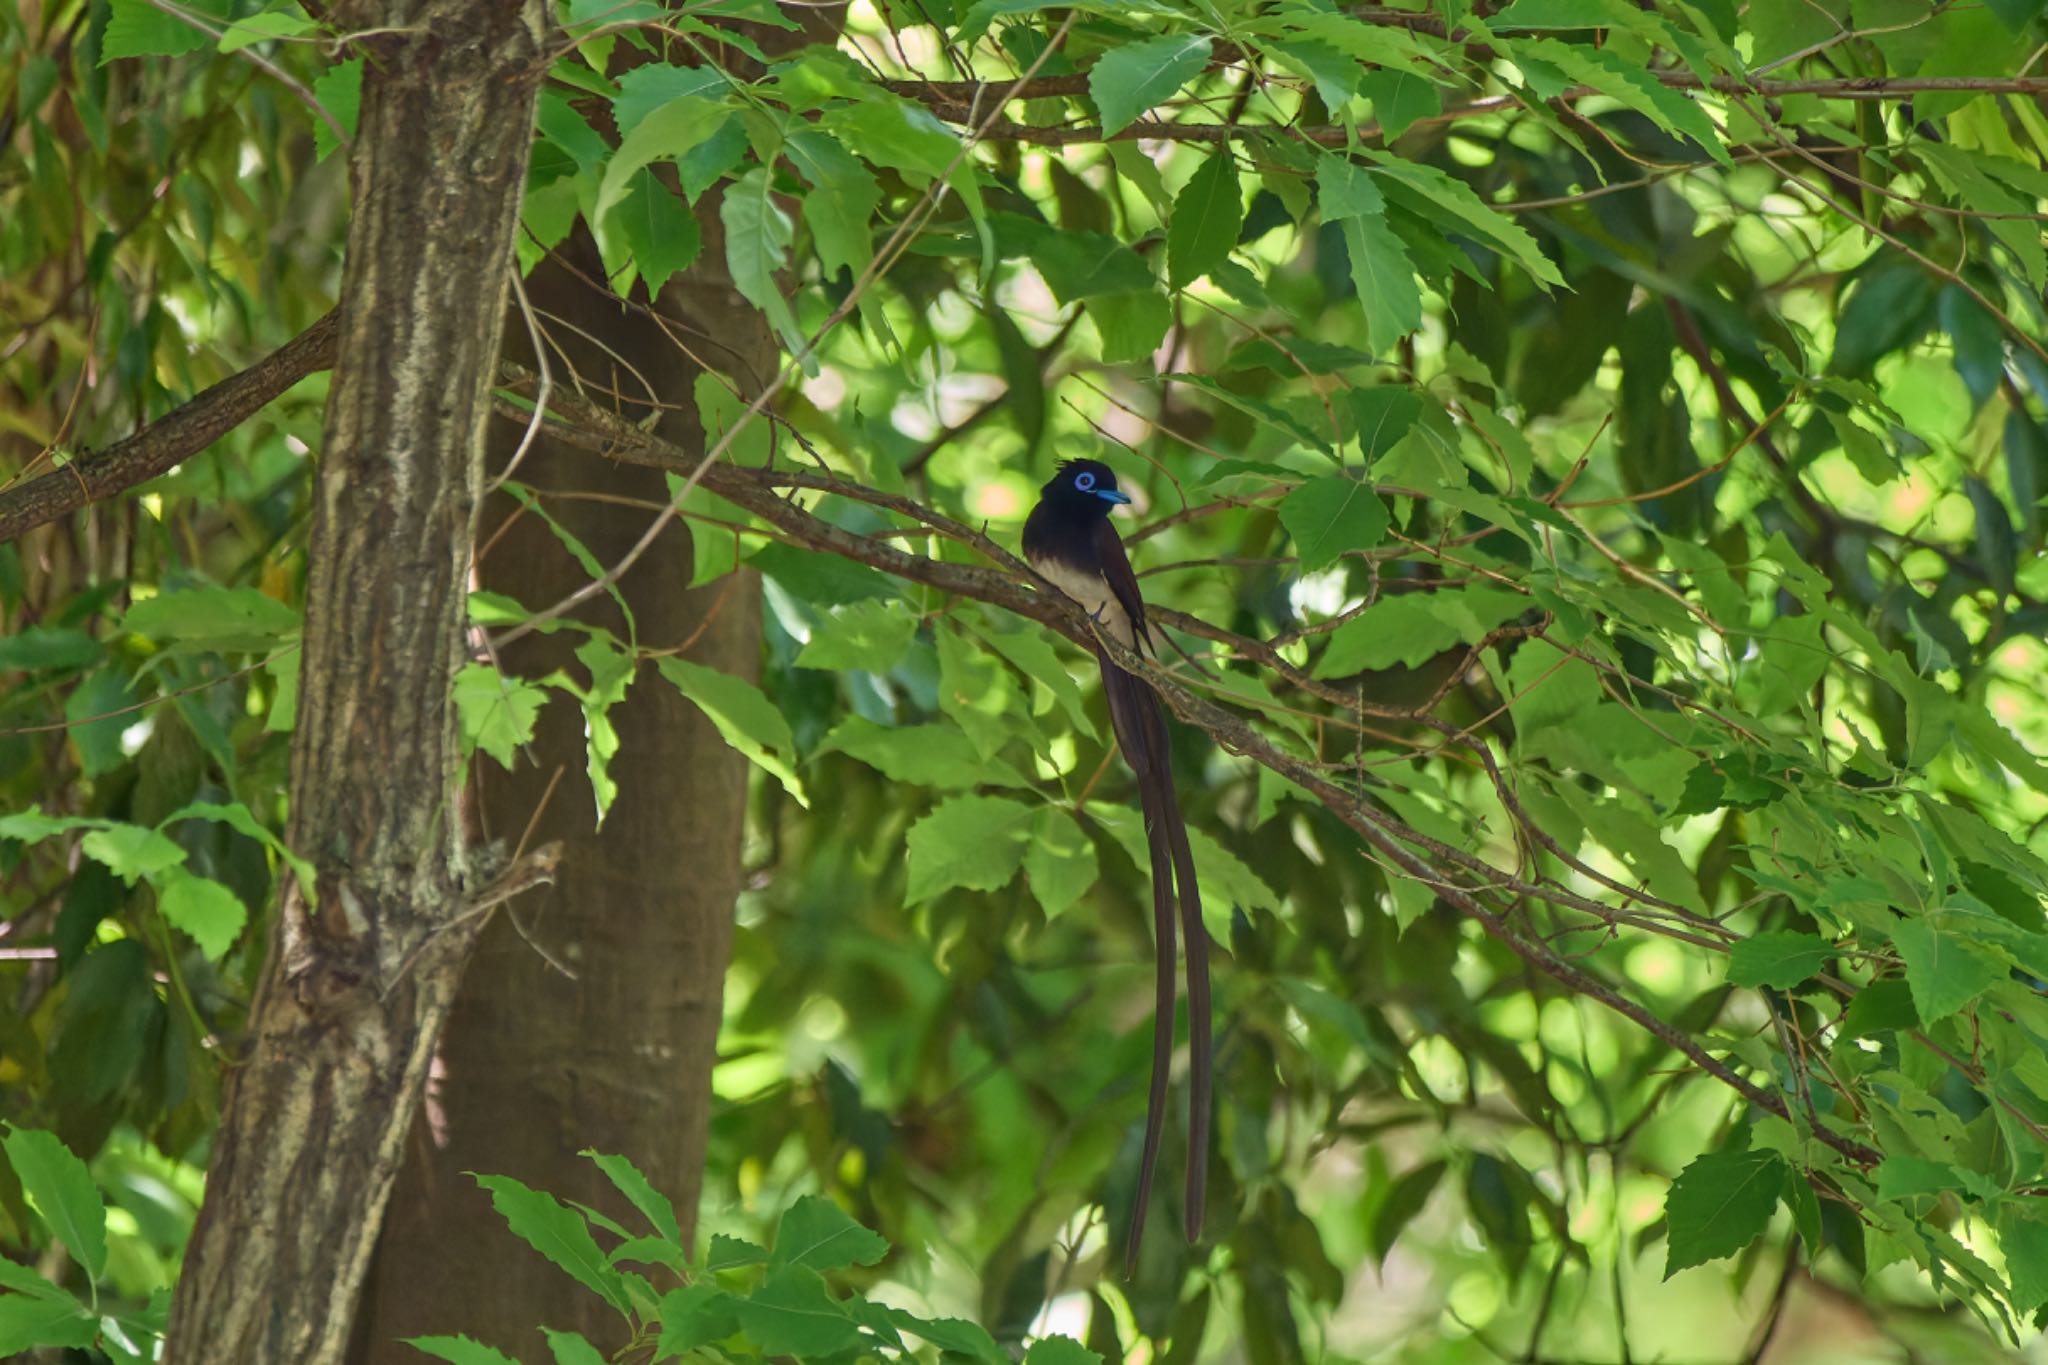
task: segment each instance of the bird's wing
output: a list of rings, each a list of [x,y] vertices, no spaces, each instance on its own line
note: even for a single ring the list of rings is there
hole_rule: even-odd
[[[1131,646],[1141,652],[1149,651],[1151,645],[1144,604],[1135,575],[1122,542],[1112,524],[1106,519],[1097,523],[1094,532],[1094,547],[1101,573],[1116,601],[1133,624],[1136,639]]]

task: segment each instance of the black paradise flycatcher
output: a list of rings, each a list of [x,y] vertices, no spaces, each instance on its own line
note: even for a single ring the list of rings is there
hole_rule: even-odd
[[[1137,778],[1150,854],[1156,936],[1156,993],[1152,1071],[1143,1154],[1126,1251],[1125,1276],[1133,1274],[1141,1244],[1157,1154],[1162,1138],[1174,1033],[1177,885],[1180,928],[1185,934],[1190,1023],[1190,1115],[1184,1227],[1189,1241],[1197,1240],[1203,1223],[1211,1104],[1211,1022],[1208,945],[1190,846],[1174,787],[1163,706],[1149,684],[1121,668],[1098,642],[1095,647],[1113,729],[1120,749]],[[1034,570],[1085,608],[1104,633],[1138,653],[1154,652],[1136,577],[1109,517],[1114,506],[1129,503],[1109,467],[1090,459],[1062,463],[1026,521],[1021,548]]]

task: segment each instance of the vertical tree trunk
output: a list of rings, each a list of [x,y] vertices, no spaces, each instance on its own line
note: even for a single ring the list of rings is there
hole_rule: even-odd
[[[336,8],[341,27],[372,30],[352,168],[353,210],[343,281],[341,332],[317,475],[298,719],[292,754],[289,842],[317,867],[317,908],[290,889],[252,1017],[247,1054],[235,1060],[204,1202],[174,1301],[166,1358],[180,1365],[214,1361],[326,1362],[340,1359],[402,1145],[478,917],[464,915],[473,875],[458,818],[459,744],[450,701],[471,560],[484,428],[550,14],[542,0],[480,5],[460,0],[396,0]]]
[[[608,1351],[624,1344],[617,1314],[511,1235],[467,1172],[502,1173],[639,1224],[580,1150],[626,1154],[674,1201],[688,1236],[700,1190],[715,1047],[739,869],[747,766],[699,712],[645,666],[612,717],[623,742],[610,767],[620,790],[602,828],[595,825],[581,714],[563,698],[549,703],[530,748],[536,761],[511,773],[481,764],[475,791],[488,835],[516,840],[539,809],[533,840],[560,840],[565,850],[557,882],[485,930],[442,1043],[426,1123],[415,1129],[374,1267],[355,1360],[394,1365],[418,1358],[402,1339],[425,1332],[462,1332],[527,1359],[547,1357],[538,1328],[577,1329]],[[682,443],[700,442],[691,394],[698,368],[659,324],[602,291],[603,267],[581,233],[561,252],[576,269],[544,262],[525,286],[538,317],[587,383],[614,387],[629,418],[665,404],[656,429]],[[759,586],[747,572],[689,592],[693,557],[688,531],[678,522],[620,583],[647,648],[690,644],[688,658],[751,678],[760,646]],[[524,457],[516,476],[534,490],[632,497],[642,506],[544,497],[544,506],[605,564],[622,557],[668,494],[659,471],[605,463],[542,440]],[[663,311],[679,336],[718,335],[700,351],[754,388],[776,354],[764,322],[731,293],[712,211],[701,215],[710,244],[695,270],[664,293]],[[486,504],[482,584],[534,608],[559,600],[589,577],[541,520],[504,494]],[[573,656],[580,637],[568,632],[519,641],[502,660],[522,676],[585,672]],[[579,615],[625,636],[618,608],[601,596]],[[525,365],[534,364],[522,322],[508,320],[506,351]],[[493,431],[494,461],[507,459],[522,433],[503,421]]]

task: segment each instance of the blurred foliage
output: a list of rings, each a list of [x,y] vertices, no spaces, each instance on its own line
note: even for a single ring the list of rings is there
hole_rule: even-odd
[[[706,1230],[751,1240],[802,1194],[823,1193],[896,1248],[849,1283],[980,1322],[1001,1342],[1066,1330],[1112,1361],[1149,1337],[1159,1359],[1538,1358],[2002,1358],[2048,1305],[2048,920],[2043,482],[2048,476],[2044,118],[2037,0],[1627,4],[1612,0],[1382,6],[875,0],[772,64],[749,35],[824,13],[764,3],[569,4],[530,173],[521,263],[586,230],[629,305],[713,251],[793,354],[764,422],[761,376],[708,378],[689,396],[721,456],[854,483],[851,495],[794,494],[841,530],[958,563],[981,556],[923,508],[1009,543],[1056,458],[1107,458],[1138,501],[1125,533],[1167,639],[1164,667],[1393,830],[1433,880],[1395,870],[1326,799],[1184,725],[1174,753],[1219,948],[1218,1125],[1206,1241],[1183,1247],[1169,1196],[1130,1284],[1110,1264],[1135,1177],[1150,1025],[1142,837],[1086,666],[1008,613],[858,567],[676,481],[707,582],[746,557],[767,582],[769,652],[760,689],[690,663],[687,643],[584,634],[585,677],[497,678],[485,652],[456,682],[471,740],[513,764],[540,705],[583,708],[601,807],[611,705],[631,686],[677,686],[762,766],[717,1085]],[[53,1129],[109,1183],[146,1149],[198,1161],[289,860],[277,845],[317,380],[162,480],[0,549],[8,688],[0,696],[7,1117]],[[365,57],[297,8],[115,2],[0,13],[0,259],[0,455],[19,479],[121,435],[291,335],[330,303],[345,203],[339,156]],[[173,1264],[137,1214],[138,1302]],[[479,631],[513,629],[546,604],[478,597]],[[0,1183],[0,1234],[42,1244],[23,1198]],[[619,376],[551,374],[602,402]],[[717,337],[677,337],[719,370]],[[536,514],[577,490],[527,488]]]

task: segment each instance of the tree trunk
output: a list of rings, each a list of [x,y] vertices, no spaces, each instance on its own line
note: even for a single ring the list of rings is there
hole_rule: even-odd
[[[503,1173],[639,1226],[640,1220],[579,1151],[626,1154],[675,1202],[687,1238],[699,1198],[723,982],[739,880],[747,766],[697,710],[645,667],[612,717],[623,744],[610,766],[619,794],[600,828],[586,774],[583,716],[563,698],[545,708],[531,749],[537,761],[510,772],[479,764],[478,813],[490,838],[516,840],[539,809],[533,840],[560,839],[565,850],[558,880],[485,931],[442,1043],[425,1124],[415,1130],[376,1261],[356,1360],[398,1365],[418,1358],[401,1340],[425,1332],[463,1332],[526,1359],[547,1358],[539,1327],[579,1330],[609,1353],[625,1343],[617,1314],[511,1235],[467,1172]],[[697,367],[655,321],[598,289],[605,272],[582,235],[562,250],[576,270],[547,261],[526,282],[535,311],[585,382],[620,389],[626,416],[639,419],[648,397],[667,406],[655,429],[684,444],[700,444],[691,393]],[[759,671],[760,589],[749,572],[688,592],[693,556],[687,529],[677,522],[619,583],[647,648],[689,645],[688,658],[750,678]],[[607,463],[542,440],[520,462],[518,480],[542,494],[567,490],[635,498],[642,506],[544,497],[548,511],[607,565],[624,554],[668,495],[659,471]],[[697,268],[663,294],[675,333],[692,337],[716,327],[721,344],[706,348],[751,393],[776,354],[764,322],[732,294],[711,211],[700,214],[709,242]],[[482,585],[538,609],[582,586],[589,576],[542,521],[504,494],[486,504]],[[522,676],[586,672],[573,656],[580,637],[569,632],[520,640],[501,661]],[[619,609],[601,595],[577,615],[625,636]],[[494,461],[508,459],[522,431],[503,421],[493,430]],[[507,354],[531,367],[524,324],[508,321]]]
[[[317,908],[290,887],[251,1018],[247,1053],[235,1061],[202,1207],[175,1297],[165,1359],[184,1365],[205,1361],[324,1362],[339,1360],[408,1126],[479,915],[465,913],[475,892],[456,800],[461,755],[449,692],[460,651],[488,402],[550,16],[541,0],[479,5],[457,0],[337,7],[343,29],[372,29],[352,171],[354,207],[344,272],[341,331],[317,475],[287,839],[317,868]]]

